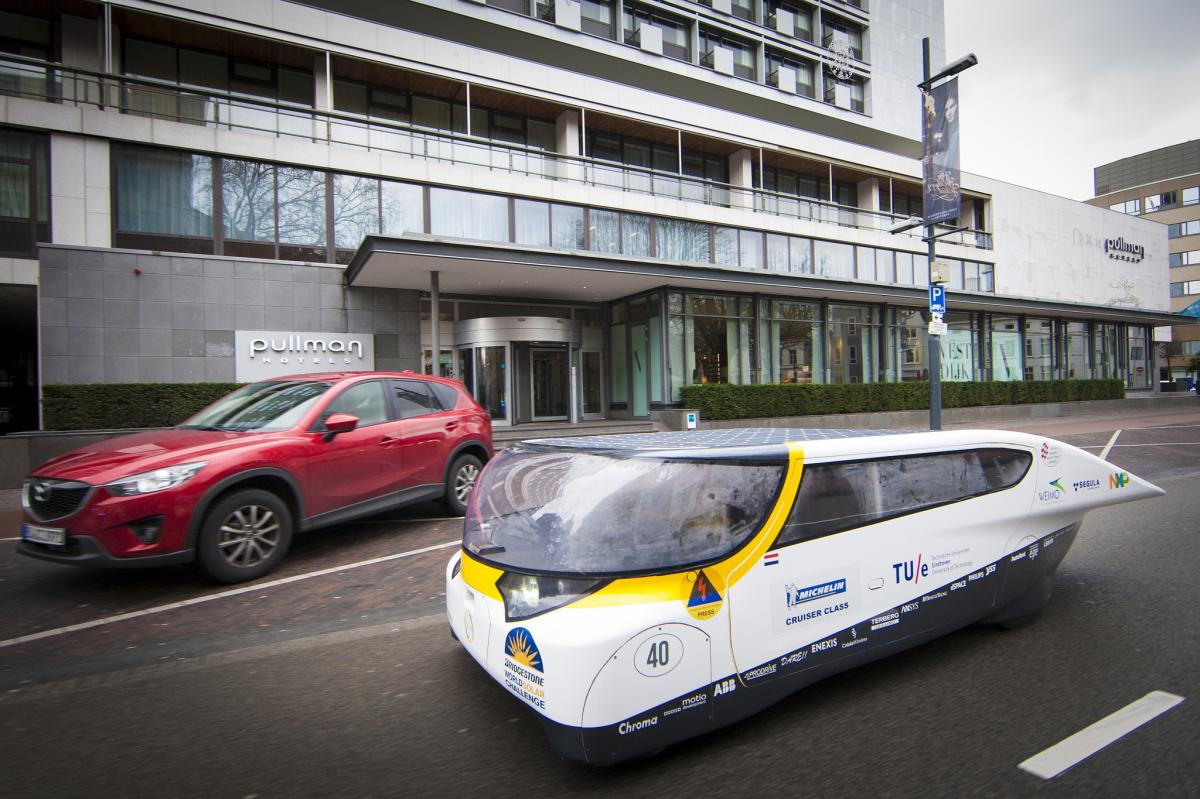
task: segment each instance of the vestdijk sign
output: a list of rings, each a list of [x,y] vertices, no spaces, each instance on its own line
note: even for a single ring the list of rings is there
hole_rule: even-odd
[[[238,382],[250,382],[277,376],[317,372],[350,371],[370,371],[375,368],[374,337],[370,334],[345,334],[314,332],[276,331],[250,331],[236,330],[235,335],[235,377]]]

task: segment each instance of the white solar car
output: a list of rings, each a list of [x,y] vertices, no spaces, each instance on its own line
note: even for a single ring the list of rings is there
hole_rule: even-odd
[[[1050,598],[1054,574],[1089,509],[1162,494],[1161,489],[1075,447],[1042,437],[1002,431],[913,432],[830,430],[744,429],[530,441],[505,451],[486,466],[467,509],[463,547],[447,564],[447,610],[454,635],[489,674],[539,714],[557,753],[593,764],[612,764],[737,721],[824,677],[980,621],[1016,626],[1030,620]]]

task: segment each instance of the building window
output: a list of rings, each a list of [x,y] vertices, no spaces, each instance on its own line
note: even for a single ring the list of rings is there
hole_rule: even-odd
[[[1193,280],[1189,281],[1174,282],[1170,283],[1170,296],[1175,297],[1190,296],[1200,294],[1200,280]]]
[[[0,256],[36,258],[38,242],[51,242],[49,198],[48,136],[5,129],[0,129]]]
[[[1109,210],[1130,215],[1138,215],[1141,211],[1141,200],[1137,198],[1109,205]]]
[[[1146,213],[1150,213],[1171,208],[1176,205],[1176,192],[1170,191],[1148,196],[1144,198],[1144,208]]]
[[[669,218],[657,218],[656,223],[656,257],[663,260],[674,261],[708,263],[712,261],[710,242],[710,226],[702,223]]]
[[[1190,187],[1182,190],[1180,194],[1181,196],[1182,205],[1185,206],[1200,204],[1200,187]]]
[[[797,94],[811,98],[815,96],[814,81],[814,69],[813,64],[793,56],[768,48],[765,55],[766,60],[767,82],[779,88],[785,88],[785,71],[790,70],[794,77],[795,90]]]
[[[1200,235],[1200,220],[1192,220],[1188,222],[1168,224],[1168,234],[1169,238],[1175,238],[1185,236]]]
[[[763,0],[762,4],[764,20],[768,26],[780,32],[808,42],[813,42],[813,12],[807,5],[778,2],[778,0]],[[791,31],[779,29],[778,17],[780,11],[791,13],[794,25]]]
[[[132,239],[118,240],[116,245],[187,252],[212,252],[213,220],[213,161],[211,157],[167,150],[120,145],[114,147],[114,158],[117,231],[138,235]]]
[[[823,44],[828,50],[842,43],[847,47],[854,58],[861,61],[865,60],[863,48],[863,27],[843,18],[824,13],[823,18],[823,27],[824,33]]]
[[[1185,251],[1187,252],[1173,253],[1169,254],[1169,264],[1171,268],[1192,265],[1200,265],[1200,251]]]
[[[582,32],[615,40],[613,0],[581,0],[581,28]]]
[[[457,238],[504,242],[509,241],[508,199],[500,196],[438,188],[431,188],[430,193],[431,234]]]
[[[853,279],[855,275],[855,253],[853,245],[836,242],[816,240],[814,244],[814,254],[815,274],[827,277],[843,279]]]
[[[1018,319],[1014,317],[992,316],[990,322],[990,353],[991,379],[997,381],[1013,381],[1022,379],[1021,356],[1022,339]]]
[[[643,25],[650,25],[660,30],[662,41],[662,55],[685,61],[691,61],[690,38],[690,24],[682,20],[628,4],[624,8],[623,30],[625,43],[637,45],[639,41],[639,28]]]
[[[221,158],[221,189],[223,231],[226,242],[226,253],[235,255],[273,257],[276,238],[275,211],[275,165],[260,162]],[[244,246],[241,242],[258,243]]]
[[[718,49],[726,50],[731,54],[733,75],[748,80],[755,80],[756,47],[751,44],[708,28],[701,28],[700,35],[701,63],[711,69],[718,68]]]

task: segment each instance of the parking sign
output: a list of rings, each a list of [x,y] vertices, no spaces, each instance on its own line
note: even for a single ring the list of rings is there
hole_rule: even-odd
[[[946,310],[946,292],[944,286],[936,284],[929,285],[929,310],[931,314],[945,314]]]

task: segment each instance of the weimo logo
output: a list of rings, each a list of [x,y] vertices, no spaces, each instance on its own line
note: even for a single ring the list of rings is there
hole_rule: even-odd
[[[1048,489],[1040,490],[1037,495],[1040,502],[1054,502],[1062,499],[1066,492],[1061,483],[1061,478],[1057,478],[1048,482]]]

